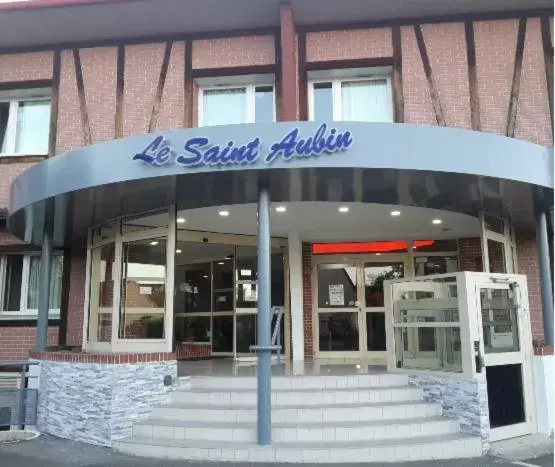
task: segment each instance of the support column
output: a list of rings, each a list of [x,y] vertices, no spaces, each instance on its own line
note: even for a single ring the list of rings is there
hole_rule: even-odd
[[[48,327],[48,319],[50,296],[51,267],[52,261],[52,230],[53,232],[50,216],[47,215],[43,237],[40,271],[39,286],[39,298],[37,322],[36,337],[36,352],[44,351],[47,345]]]
[[[257,360],[257,430],[258,444],[266,445],[271,443],[271,352],[273,348],[271,344],[271,315],[270,311],[271,303],[271,273],[270,216],[270,202],[269,191],[267,187],[259,187],[258,200],[258,277],[257,281],[258,291],[257,344],[254,348],[258,355]]]
[[[542,307],[542,314],[545,340],[545,344],[549,346],[554,346],[554,327],[553,304],[550,264],[549,244],[548,235],[546,209],[539,209],[536,214],[536,231],[538,260],[540,287],[540,291]]]
[[[281,91],[281,121],[293,121],[297,120],[297,94],[298,88],[296,80],[296,71],[297,63],[295,57],[295,41],[296,41],[292,7],[290,3],[280,3],[280,57],[281,61],[280,65]]]
[[[301,371],[304,369],[304,332],[303,309],[303,288],[302,265],[302,243],[297,233],[290,233],[288,237],[288,252],[289,274],[290,304],[292,352],[294,372],[296,372],[297,365]]]

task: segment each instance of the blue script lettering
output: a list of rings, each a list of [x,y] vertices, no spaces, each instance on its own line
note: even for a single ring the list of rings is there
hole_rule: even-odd
[[[322,124],[318,129],[314,135],[304,139],[299,139],[299,130],[296,128],[287,134],[282,140],[271,145],[271,152],[266,156],[265,161],[270,164],[280,156],[287,162],[295,158],[317,157],[324,153],[331,153],[347,149],[353,144],[353,139],[350,132],[339,133],[333,127],[327,134],[327,124]]]
[[[229,141],[225,146],[211,145],[209,139],[204,137],[197,137],[188,139],[184,146],[184,153],[177,156],[176,162],[183,166],[190,167],[202,165],[213,166],[243,165],[247,164],[251,164],[257,161],[259,157],[260,139],[256,137],[245,145],[236,146],[233,141]]]
[[[168,163],[172,155],[171,146],[164,140],[162,136],[158,136],[140,153],[134,155],[133,160],[140,160],[149,164],[158,166],[162,166]]]

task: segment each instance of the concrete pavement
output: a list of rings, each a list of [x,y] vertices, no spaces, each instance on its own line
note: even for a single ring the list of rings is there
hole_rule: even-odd
[[[98,447],[42,435],[35,440],[10,444],[0,444],[0,466],[5,467],[149,467],[230,467],[234,464],[226,463],[190,462],[165,461],[154,459],[147,459],[123,455],[106,448]],[[447,461],[420,462],[397,464],[380,464],[370,463],[357,465],[367,467],[513,467],[517,466],[526,467],[553,467],[553,459],[552,454],[536,460],[513,461],[490,457],[470,460],[466,459]],[[258,464],[240,463],[241,467],[269,467],[270,465],[289,466],[293,464]],[[323,464],[298,464],[307,467],[321,467]],[[344,467],[344,464],[327,464],[325,466]]]

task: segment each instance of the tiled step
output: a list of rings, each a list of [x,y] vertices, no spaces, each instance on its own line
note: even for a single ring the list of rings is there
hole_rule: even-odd
[[[344,404],[353,403],[376,403],[410,401],[422,400],[422,388],[406,386],[397,386],[395,387],[359,388],[308,389],[273,390],[272,395],[272,404],[283,406],[298,405]],[[177,391],[171,394],[171,403],[184,403],[228,406],[241,405],[249,405],[256,406],[257,400],[256,391],[241,389],[218,390],[193,388],[189,390]]]
[[[410,460],[422,460],[478,457],[482,455],[480,439],[458,434],[446,434],[448,435],[413,438],[403,438],[391,440],[312,443],[301,442],[297,443],[276,442],[268,446],[259,446],[253,443],[243,443],[235,441],[215,442],[194,440],[158,439],[143,437],[135,437],[114,443],[114,449],[132,455],[179,460],[241,461],[260,462],[333,462],[340,463],[371,462],[400,462]]]
[[[300,405],[283,406],[273,405],[272,410],[272,423],[297,423],[301,421],[311,423],[392,420],[408,419],[438,416],[442,414],[441,406],[437,404],[419,401],[372,404],[349,403],[345,404]],[[245,405],[225,406],[186,403],[182,404],[171,403],[172,405],[157,407],[153,410],[152,417],[157,419],[220,422],[246,422],[255,423],[257,418],[256,406],[252,404]]]
[[[342,376],[309,375],[297,376],[280,376],[272,377],[271,385],[273,390],[306,389],[358,388],[367,388],[388,387],[408,385],[408,375],[399,374],[384,373],[382,374],[366,374]],[[257,381],[255,377],[236,377],[196,376],[193,378],[193,387],[200,389],[211,389],[218,390],[227,389],[231,390],[244,389],[250,389],[255,390],[257,386]]]
[[[429,417],[409,420],[390,420],[370,422],[350,422],[308,423],[304,422],[296,423],[274,423],[272,427],[272,439],[276,442],[319,442],[326,443],[330,441],[356,441],[367,440],[371,441],[404,438],[413,438],[425,436],[434,436],[458,433],[460,427],[458,422],[441,417]],[[256,423],[220,422],[195,422],[184,420],[150,419],[133,426],[133,436],[157,439],[197,440],[218,442],[231,440],[239,442],[256,442]]]

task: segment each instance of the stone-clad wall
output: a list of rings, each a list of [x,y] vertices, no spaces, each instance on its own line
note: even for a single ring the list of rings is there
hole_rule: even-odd
[[[43,360],[40,364],[39,400],[38,404],[37,425],[39,431],[60,437],[93,444],[109,446],[114,441],[131,435],[133,423],[146,418],[151,412],[153,407],[162,402],[175,386],[177,379],[177,364],[176,360],[133,364],[80,363]],[[172,376],[172,385],[164,386],[164,376]]]
[[[424,397],[426,401],[437,403],[442,405],[444,415],[459,421],[461,426],[461,431],[470,435],[481,436],[483,453],[489,451],[489,437],[490,431],[487,387],[485,379],[473,379],[451,378],[443,376],[412,374],[409,378],[409,383],[422,388],[424,392]]]

